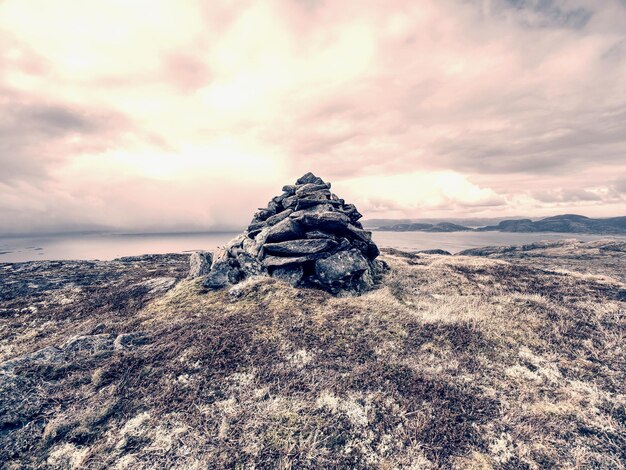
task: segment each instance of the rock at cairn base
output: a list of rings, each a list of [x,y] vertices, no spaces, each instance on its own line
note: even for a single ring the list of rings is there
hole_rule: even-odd
[[[202,276],[209,274],[212,262],[212,255],[210,252],[201,251],[195,252],[190,255],[190,269],[188,275],[189,278],[194,278]]]
[[[206,288],[220,288],[257,275],[267,275],[281,279],[295,286],[307,286],[321,288],[335,294],[359,294],[372,288],[386,267],[383,262],[376,260],[380,252],[371,238],[371,232],[365,231],[359,221],[361,215],[354,205],[345,203],[330,191],[331,184],[308,172],[293,185],[284,186],[282,194],[273,198],[266,207],[256,212],[247,230],[215,253],[210,269],[203,283]]]

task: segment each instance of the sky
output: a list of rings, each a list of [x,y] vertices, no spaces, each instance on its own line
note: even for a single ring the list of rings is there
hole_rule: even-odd
[[[381,1],[249,0],[0,0],[0,235],[84,230],[177,231],[240,228],[250,221],[253,212],[308,170],[331,182],[336,194],[355,204],[366,218],[480,217],[545,216],[569,212],[599,217],[626,215],[626,0],[387,0]]]

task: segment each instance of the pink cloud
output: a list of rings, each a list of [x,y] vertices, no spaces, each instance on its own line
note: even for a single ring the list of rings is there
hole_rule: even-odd
[[[121,227],[216,227],[246,223],[251,211],[300,174],[312,170],[341,187],[367,210],[380,216],[503,215],[557,210],[622,213],[626,208],[624,197],[615,196],[614,181],[626,173],[626,87],[626,5],[616,0],[512,3],[506,0],[462,1],[321,2],[310,0],[183,2],[167,1],[110,2],[95,9],[91,3],[6,0],[0,4],[0,126],[0,198],[0,221],[5,230],[35,230],[84,224]],[[452,173],[454,179],[416,194],[414,187]],[[391,190],[394,195],[370,194],[372,177]]]

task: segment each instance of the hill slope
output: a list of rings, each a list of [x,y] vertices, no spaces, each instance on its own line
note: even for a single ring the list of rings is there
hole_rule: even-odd
[[[70,262],[0,265],[0,400],[0,460],[9,468],[146,468],[150,467],[215,468],[236,466],[312,468],[335,466],[391,468],[545,468],[558,466],[616,468],[626,466],[626,411],[624,351],[626,292],[626,244],[613,242],[590,244],[566,242],[557,247],[538,247],[533,260],[489,251],[480,256],[413,255],[389,249],[383,257],[392,268],[380,289],[357,298],[336,298],[316,290],[296,290],[272,278],[253,279],[230,289],[205,293],[196,281],[185,280],[186,256],[136,257],[107,263]],[[585,270],[585,258],[590,265],[611,268]]]

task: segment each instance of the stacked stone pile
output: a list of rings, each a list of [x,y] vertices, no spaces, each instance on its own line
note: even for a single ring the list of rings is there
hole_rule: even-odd
[[[358,219],[362,217],[354,205],[348,204],[330,191],[331,184],[308,172],[293,185],[284,186],[282,194],[273,198],[265,208],[259,209],[246,231],[216,252],[204,284],[207,288],[220,288],[255,275],[268,275],[285,280],[295,286],[312,286],[324,289],[334,294],[347,293],[361,293],[373,287],[385,267],[383,263],[377,260],[379,250],[372,240],[370,232],[364,230]]]

